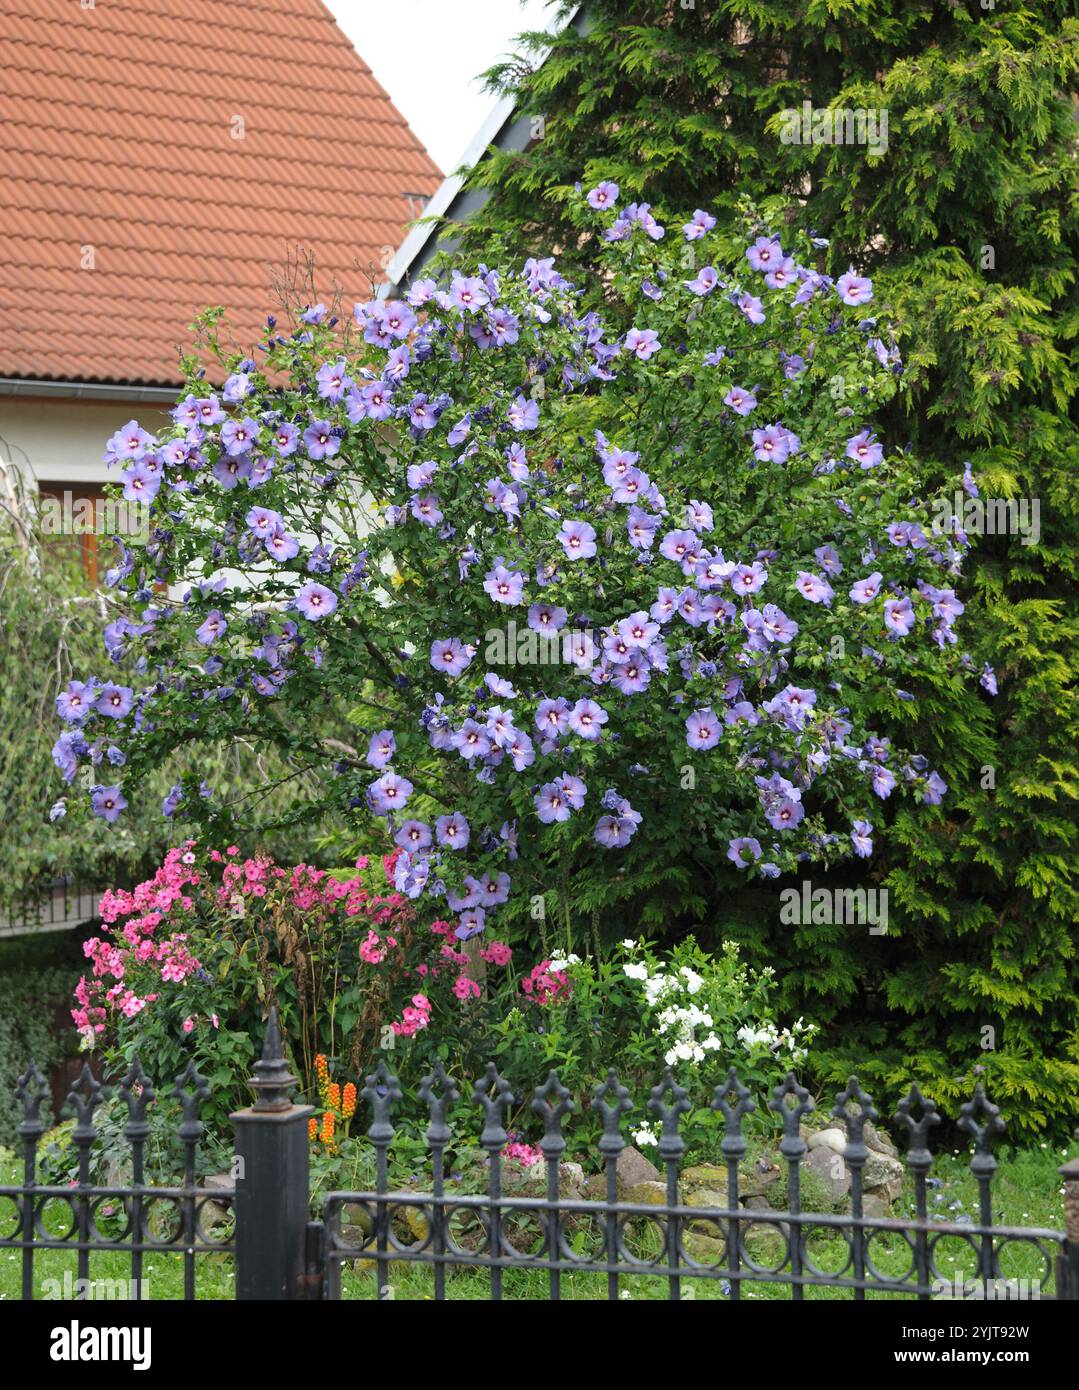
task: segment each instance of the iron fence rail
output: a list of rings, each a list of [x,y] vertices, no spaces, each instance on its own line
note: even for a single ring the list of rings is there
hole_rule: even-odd
[[[774,1088],[767,1105],[778,1119],[780,1160],[786,1165],[787,1209],[746,1205],[742,1167],[749,1149],[744,1123],[757,1105],[733,1068],[708,1102],[722,1119],[726,1198],[695,1206],[679,1188],[686,1143],[679,1126],[692,1101],[669,1069],[650,1093],[646,1107],[659,1123],[657,1155],[662,1171],[646,1204],[620,1189],[619,1160],[626,1147],[622,1123],[634,1104],[612,1068],[589,1102],[603,1129],[596,1145],[604,1197],[567,1195],[559,1189],[567,1144],[563,1124],[575,1105],[554,1071],[533,1093],[531,1106],[542,1122],[543,1193],[504,1192],[505,1121],[518,1100],[492,1063],[470,1088],[482,1122],[478,1141],[488,1160],[487,1193],[447,1190],[446,1156],[453,1137],[447,1115],[462,1093],[438,1063],[418,1093],[427,1110],[428,1191],[392,1192],[389,1157],[395,1134],[391,1113],[403,1096],[399,1081],[382,1062],[365,1083],[376,1172],[374,1190],[329,1193],[312,1221],[308,1126],[313,1107],[296,1103],[274,1010],[251,1084],[258,1099],[233,1115],[237,1178],[234,1188],[200,1188],[195,1177],[208,1082],[190,1063],[168,1093],[181,1107],[182,1181],[167,1187],[144,1182],[147,1111],[157,1095],[137,1060],[117,1088],[126,1103],[131,1183],[94,1183],[95,1110],[106,1094],[86,1065],[69,1095],[78,1177],[68,1186],[37,1181],[47,1084],[35,1066],[20,1079],[23,1182],[0,1186],[0,1248],[22,1253],[22,1298],[34,1298],[34,1258],[39,1251],[74,1251],[79,1280],[89,1283],[92,1255],[128,1253],[136,1297],[142,1297],[144,1256],[176,1252],[184,1262],[183,1298],[196,1297],[196,1259],[209,1254],[235,1256],[237,1299],[335,1299],[341,1296],[344,1265],[369,1262],[381,1292],[394,1266],[430,1269],[435,1299],[446,1299],[451,1271],[482,1271],[492,1300],[501,1299],[507,1270],[545,1274],[549,1299],[560,1299],[564,1274],[605,1276],[607,1298],[619,1298],[627,1277],[660,1277],[671,1300],[683,1297],[683,1283],[718,1282],[735,1302],[753,1285],[785,1285],[794,1301],[816,1288],[861,1301],[869,1295],[931,1299],[956,1273],[941,1262],[944,1242],[960,1242],[986,1296],[1006,1277],[1004,1254],[1025,1249],[1033,1277],[1059,1300],[1079,1300],[1079,1159],[1060,1168],[1065,1185],[1065,1231],[996,1225],[993,1218],[994,1143],[1005,1127],[979,1081],[958,1123],[974,1140],[970,1169],[977,1186],[978,1221],[934,1221],[929,1212],[930,1129],[941,1122],[935,1105],[914,1086],[893,1119],[909,1138],[905,1169],[913,1181],[914,1215],[906,1220],[866,1213],[864,1180],[877,1112],[854,1076],[837,1096],[830,1115],[843,1127],[842,1161],[849,1178],[850,1213],[804,1211],[800,1183],[808,1149],[802,1123],[816,1105],[792,1073]],[[207,1206],[233,1222],[222,1236],[204,1227]],[[753,1238],[774,1231],[773,1252],[765,1259]],[[881,1268],[899,1245],[905,1268]],[[365,1216],[361,1224],[342,1221],[348,1206]]]

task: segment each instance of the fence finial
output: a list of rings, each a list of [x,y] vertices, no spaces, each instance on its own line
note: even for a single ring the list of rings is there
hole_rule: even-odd
[[[298,1079],[292,1075],[284,1058],[276,1006],[270,1010],[261,1059],[253,1068],[254,1074],[248,1083],[256,1092],[257,1098],[253,1109],[261,1113],[286,1111],[292,1106],[290,1091]]]

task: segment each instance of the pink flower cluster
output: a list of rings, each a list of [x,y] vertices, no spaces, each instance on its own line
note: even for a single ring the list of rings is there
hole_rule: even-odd
[[[510,1142],[505,1145],[500,1152],[503,1158],[513,1160],[525,1167],[530,1167],[544,1160],[541,1149],[519,1141],[516,1135],[511,1133],[509,1137]]]
[[[541,1005],[550,1005],[568,996],[572,992],[572,987],[565,972],[550,969],[551,960],[540,961],[521,982],[520,988],[529,1001]]]
[[[431,1003],[423,994],[418,994],[412,997],[411,1007],[404,1008],[401,1021],[395,1021],[390,1025],[393,1032],[398,1036],[411,1036],[429,1025],[431,1013]]]

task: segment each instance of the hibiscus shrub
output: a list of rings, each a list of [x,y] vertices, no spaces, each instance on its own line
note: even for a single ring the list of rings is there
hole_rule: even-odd
[[[150,771],[190,739],[272,748],[360,831],[377,822],[396,843],[395,888],[468,938],[490,928],[548,951],[701,919],[738,878],[775,877],[812,858],[825,868],[869,857],[895,798],[937,807],[947,790],[926,756],[877,733],[883,723],[921,739],[918,692],[972,666],[957,645],[954,582],[966,542],[960,531],[935,528],[936,500],[920,487],[921,463],[874,434],[873,413],[905,385],[888,324],[873,317],[871,283],[852,270],[834,281],[816,269],[821,239],[786,245],[748,208],[743,240],[720,233],[704,210],[666,230],[646,206],[618,208],[616,187],[602,184],[581,201],[581,234],[600,241],[604,292],[636,326],[613,336],[548,258],[511,271],[480,266],[414,284],[407,300],[307,307],[287,330],[270,318],[265,343],[242,360],[221,350],[212,313],[171,425],[155,436],[131,422],[108,445],[128,497],[152,502],[155,527],[145,548],[124,550],[108,578],[115,610],[106,632],[109,655],[135,656],[145,676],[140,689],[89,672],[60,692],[60,761],[68,774],[118,748],[81,810],[116,822]],[[161,809],[212,834],[221,799],[193,773],[173,788]],[[345,699],[355,710],[356,746],[327,734],[327,713]]]

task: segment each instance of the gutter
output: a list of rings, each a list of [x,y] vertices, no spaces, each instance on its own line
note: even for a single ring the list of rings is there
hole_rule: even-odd
[[[180,387],[179,382],[176,387],[146,386],[133,384],[59,381],[49,379],[0,377],[0,396],[35,396],[107,401],[120,400],[175,403]]]

